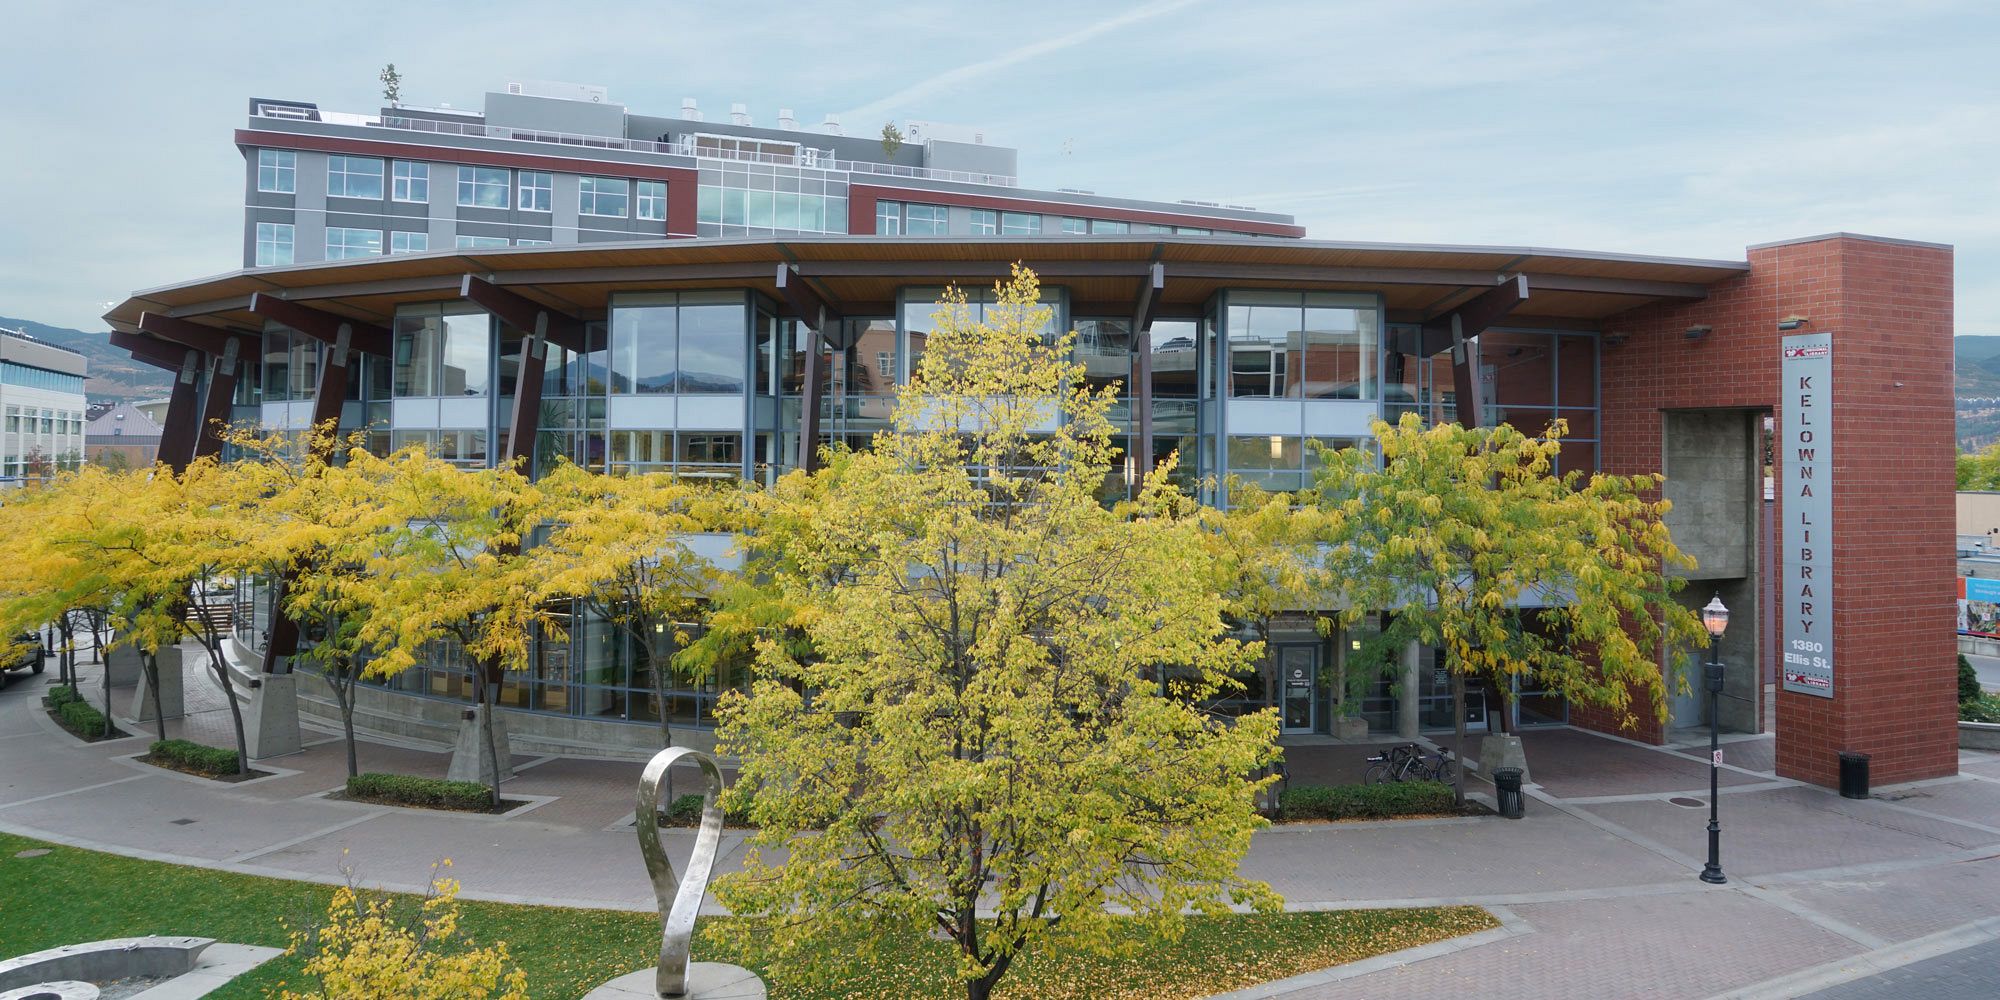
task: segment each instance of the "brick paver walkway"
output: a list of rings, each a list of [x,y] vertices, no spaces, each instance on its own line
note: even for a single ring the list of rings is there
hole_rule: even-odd
[[[1964,753],[1959,778],[1886,789],[1859,803],[1772,774],[1770,738],[1729,743],[1721,807],[1726,887],[1709,887],[1694,878],[1705,849],[1706,751],[1645,747],[1565,728],[1524,734],[1536,792],[1522,821],[1493,818],[1277,827],[1257,834],[1242,870],[1273,885],[1295,909],[1472,902],[1507,916],[1507,932],[1458,951],[1311,985],[1274,984],[1262,994],[1301,997],[1596,997],[1820,994],[1834,997],[1999,996],[2000,947],[1983,942],[2000,896],[2000,754]],[[340,881],[345,863],[365,882],[396,888],[421,887],[434,860],[449,856],[468,897],[652,910],[654,903],[630,832],[636,762],[518,756],[506,793],[538,804],[506,819],[434,813],[328,800],[345,778],[345,749],[337,734],[309,731],[304,752],[259,763],[277,776],[233,787],[164,772],[132,761],[152,734],[86,745],[57,730],[37,702],[52,674],[0,692],[0,829],[119,852],[285,877]],[[227,709],[189,651],[189,718],[170,723],[169,732],[224,746],[232,741]],[[1294,783],[1352,780],[1372,746],[1314,745],[1287,750]],[[442,776],[447,750],[362,741],[361,769]],[[1961,951],[1884,961],[1901,943],[1940,934]],[[719,871],[739,863],[741,836],[726,835]],[[1789,976],[1810,986],[1757,994],[1758,985]],[[132,688],[113,689],[115,715],[129,717]],[[670,854],[684,861],[692,835],[669,833]],[[86,692],[97,701],[96,668],[85,664]]]

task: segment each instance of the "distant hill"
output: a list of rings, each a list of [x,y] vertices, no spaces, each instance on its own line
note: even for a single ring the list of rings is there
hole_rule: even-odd
[[[163,397],[171,390],[172,376],[163,370],[135,363],[126,352],[112,347],[108,341],[108,332],[91,333],[69,328],[55,327],[30,320],[0,317],[0,327],[24,332],[30,336],[81,352],[88,362],[85,390],[87,398],[127,401]]]

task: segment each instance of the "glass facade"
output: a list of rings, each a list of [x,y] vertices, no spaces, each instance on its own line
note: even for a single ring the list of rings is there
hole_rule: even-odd
[[[795,465],[811,331],[756,294],[738,289],[615,294],[603,321],[588,323],[581,352],[549,344],[534,467],[545,470],[560,456],[609,474],[768,480]],[[1420,328],[1383,324],[1379,298],[1364,294],[1224,289],[1198,313],[1156,319],[1150,328],[1154,454],[1131,457],[1107,476],[1103,497],[1121,499],[1150,465],[1178,451],[1181,482],[1231,475],[1269,490],[1297,490],[1311,481],[1322,450],[1366,443],[1360,435],[1308,431],[1305,417],[1281,432],[1252,433],[1236,406],[1304,413],[1328,410],[1393,419],[1405,411],[1448,420],[1453,404],[1449,355],[1429,353]],[[515,390],[521,334],[461,301],[399,307],[393,322],[393,359],[365,358],[350,391],[378,451],[420,443],[448,461],[479,468],[495,461]],[[566,638],[537,641],[530,670],[508,675],[502,698],[510,707],[632,724],[712,722],[714,697],[748,675],[737,667],[702,685],[669,678],[664,699],[635,644],[598,610],[579,603],[559,609],[571,624]],[[1561,470],[1594,470],[1600,433],[1597,339],[1589,334],[1501,328],[1480,337],[1480,376],[1490,419],[1537,433],[1554,419],[1568,422]],[[851,315],[821,340],[819,443],[866,447],[872,434],[887,427],[895,388],[919,362],[942,288],[899,288],[892,315]],[[1352,636],[1316,637],[1309,630],[1273,636],[1269,660],[1219,712],[1277,704],[1289,731],[1328,731],[1343,696],[1326,679],[1342,668]],[[1126,316],[1069,316],[1069,289],[1045,285],[1043,300],[1054,312],[1046,334],[1073,325],[1076,357],[1090,386],[1120,391],[1112,416],[1117,448],[1129,454],[1138,444],[1132,389],[1138,340]],[[239,385],[239,402],[308,401],[315,388],[323,347],[274,325]],[[425,663],[391,683],[408,693],[454,698],[467,689],[461,652],[441,645]],[[1394,678],[1366,678],[1351,709],[1384,728],[1393,726]],[[1522,722],[1561,721],[1562,700],[1524,688],[1517,699]],[[1449,727],[1449,691],[1427,681],[1417,693],[1426,726]],[[971,288],[968,306],[975,321],[990,307],[991,289]],[[1321,678],[1309,694],[1289,683],[1293,667]],[[918,206],[902,203],[897,224],[908,225]]]
[[[848,229],[848,174],[805,166],[725,160],[704,161],[698,171],[696,232],[701,236],[735,236],[792,233],[846,233]]]

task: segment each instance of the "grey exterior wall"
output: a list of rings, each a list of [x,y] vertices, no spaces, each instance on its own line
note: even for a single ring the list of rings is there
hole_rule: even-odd
[[[625,135],[626,108],[622,105],[502,93],[489,91],[485,96],[485,124],[518,129],[616,137]]]

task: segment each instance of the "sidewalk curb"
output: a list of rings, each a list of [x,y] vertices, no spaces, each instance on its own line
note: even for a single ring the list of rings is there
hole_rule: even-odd
[[[1533,932],[1535,928],[1503,905],[1485,907],[1502,925],[1497,928],[1369,958],[1210,996],[1207,1000],[1262,1000],[1394,969],[1521,936]]]

